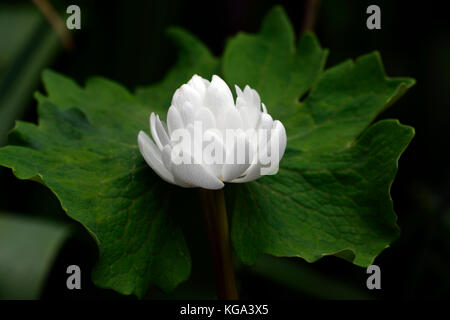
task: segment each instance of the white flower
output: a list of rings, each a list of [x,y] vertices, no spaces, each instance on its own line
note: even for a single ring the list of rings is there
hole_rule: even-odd
[[[167,117],[167,127],[153,112],[150,117],[150,126],[153,140],[143,131],[139,131],[138,140],[140,151],[149,166],[165,181],[183,187],[199,187],[209,189],[221,189],[225,182],[246,182],[254,180],[266,174],[275,174],[286,147],[286,132],[282,123],[269,115],[257,92],[246,85],[244,91],[236,86],[237,99],[235,105],[231,90],[220,77],[213,75],[211,82],[195,74],[188,83],[183,85],[174,93]]]

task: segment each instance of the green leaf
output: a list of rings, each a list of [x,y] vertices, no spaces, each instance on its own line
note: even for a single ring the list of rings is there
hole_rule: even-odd
[[[0,213],[0,299],[38,299],[40,295],[46,279],[54,260],[62,245],[70,233],[70,229],[64,225],[42,220],[24,217],[10,214]]]
[[[356,62],[347,61],[322,73],[328,51],[321,48],[315,36],[309,33],[303,35],[295,46],[294,32],[282,7],[275,7],[265,18],[260,33],[256,35],[239,34],[229,42],[224,54],[223,63],[223,70],[227,83],[243,86],[247,84],[256,89],[273,117],[281,120],[286,127],[289,147],[310,150],[318,148],[338,149],[343,147],[360,133],[378,114],[414,84],[414,80],[410,78],[390,79],[385,76],[380,57],[377,52],[360,57]],[[299,101],[308,91],[309,93],[304,101]]]
[[[366,129],[379,113],[393,102],[415,83],[411,78],[392,79],[385,76],[378,52],[359,57],[356,62],[348,61],[322,72],[326,51],[321,48],[313,35],[307,34],[301,37],[296,49],[292,28],[282,8],[275,8],[267,16],[258,35],[241,34],[231,40],[225,52],[223,66],[226,79],[229,83],[250,84],[259,92],[269,111],[284,123],[287,131],[289,149],[281,163],[280,172],[275,176],[265,177],[252,183],[236,186],[232,228],[233,245],[244,262],[251,264],[263,253],[279,256],[298,256],[312,262],[325,255],[335,254],[361,266],[370,265],[375,257],[395,239],[399,233],[389,191],[396,172],[398,159],[414,135],[413,129],[392,120],[382,121]]]
[[[16,176],[21,179],[38,179],[56,194],[68,215],[83,224],[96,240],[99,247],[99,262],[94,271],[93,277],[96,285],[114,289],[125,294],[134,293],[142,298],[151,283],[168,290],[187,279],[190,271],[190,257],[180,228],[174,221],[171,211],[170,200],[176,190],[157,177],[142,159],[137,146],[137,132],[148,127],[148,116],[150,111],[119,85],[104,79],[96,78],[89,81],[85,88],[81,88],[69,79],[52,72],[45,72],[44,81],[49,97],[39,96],[39,126],[19,121],[10,139],[14,145],[0,149],[0,163],[13,169]]]
[[[0,164],[13,169],[17,178],[36,180],[48,186],[57,196],[68,215],[85,226],[95,239],[99,247],[99,261],[92,277],[98,286],[114,289],[124,294],[135,294],[141,298],[152,283],[169,291],[188,278],[191,266],[190,257],[182,232],[174,217],[176,210],[172,207],[182,196],[179,189],[164,182],[150,169],[141,156],[137,144],[137,135],[140,130],[149,130],[149,113],[167,109],[175,88],[183,83],[195,70],[204,76],[211,76],[218,62],[201,43],[188,33],[174,28],[170,33],[181,50],[179,61],[160,84],[138,91],[139,100],[117,83],[101,78],[91,78],[84,89],[68,78],[49,71],[44,73],[43,78],[48,97],[37,93],[39,126],[19,121],[9,138],[11,145],[0,149]]]
[[[355,62],[347,61],[327,70],[319,79],[303,103],[299,105],[297,116],[287,122],[291,127],[289,138],[289,146],[305,151],[312,152],[338,150],[345,148],[374,120],[379,113],[387,107],[416,82],[410,78],[393,79],[386,77],[383,68],[379,54],[376,52],[359,57]]]
[[[368,128],[354,145],[340,152],[317,154],[304,153],[296,154],[286,154],[278,174],[240,186],[236,192],[236,201],[233,219],[232,235],[233,243],[238,253],[245,263],[253,263],[262,252],[278,256],[300,256],[311,263],[325,255],[331,255],[343,251],[352,251],[351,259],[356,265],[367,266],[371,264],[375,256],[388,246],[399,234],[389,192],[390,186],[397,170],[397,160],[415,134],[411,127],[401,125],[395,120],[383,120]]]
[[[314,34],[308,33],[301,38],[296,47],[293,29],[283,10],[279,7],[275,7],[264,20],[260,33],[256,35],[240,33],[234,38],[230,40],[226,48],[223,59],[223,72],[226,80],[230,85],[236,84],[242,87],[248,85],[257,90],[270,113],[274,118],[287,120],[294,115],[298,117],[298,99],[307,92],[321,73],[324,66],[328,51],[321,48]]]

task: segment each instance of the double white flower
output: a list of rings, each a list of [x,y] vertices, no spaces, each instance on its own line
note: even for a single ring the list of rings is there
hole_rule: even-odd
[[[210,82],[195,74],[188,83],[183,85],[174,93],[167,117],[167,127],[153,112],[150,117],[151,133],[154,141],[143,131],[139,131],[138,140],[140,151],[148,164],[161,178],[170,183],[184,187],[199,187],[207,189],[221,189],[225,182],[246,182],[254,180],[266,174],[275,174],[286,147],[286,130],[280,121],[272,119],[256,91],[247,85],[243,91],[236,86],[237,99],[235,104],[231,91],[225,82],[215,74]],[[217,161],[206,161],[212,158]]]

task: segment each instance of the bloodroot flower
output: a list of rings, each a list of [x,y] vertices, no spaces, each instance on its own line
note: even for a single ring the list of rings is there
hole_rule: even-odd
[[[167,116],[167,126],[160,120],[159,116],[152,113],[150,117],[150,127],[153,140],[143,131],[139,131],[138,140],[140,151],[149,166],[165,181],[183,187],[199,187],[207,189],[222,189],[225,181],[237,183],[252,181],[264,175],[277,173],[279,164],[286,147],[286,132],[282,122],[272,119],[256,91],[247,85],[243,91],[236,85],[237,100],[235,105],[232,93],[226,83],[220,77],[213,75],[211,82],[195,74],[189,82],[175,91]]]

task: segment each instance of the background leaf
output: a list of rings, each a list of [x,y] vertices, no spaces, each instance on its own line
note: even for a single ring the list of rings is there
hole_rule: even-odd
[[[54,260],[62,245],[70,233],[70,229],[65,225],[57,223],[46,221],[42,219],[35,219],[12,214],[0,213],[0,299],[35,299],[39,298],[41,291]]]
[[[0,8],[0,51],[0,146],[6,144],[8,131],[13,128],[15,120],[23,115],[34,90],[38,87],[41,72],[48,65],[61,49],[61,42],[56,33],[38,11],[31,5],[8,5],[2,4]]]
[[[338,276],[334,277],[328,273],[318,271],[314,269],[314,265],[312,265],[294,258],[280,258],[264,255],[251,267],[250,272],[258,277],[258,280],[268,279],[272,282],[290,289],[293,293],[302,292],[309,299],[313,298],[329,300],[366,300],[372,298],[368,291],[361,286],[355,286]],[[288,296],[280,298],[289,298],[289,294]]]

